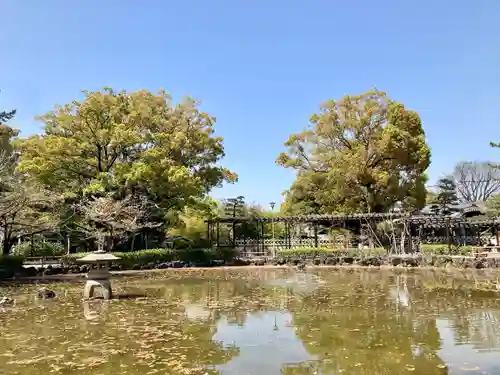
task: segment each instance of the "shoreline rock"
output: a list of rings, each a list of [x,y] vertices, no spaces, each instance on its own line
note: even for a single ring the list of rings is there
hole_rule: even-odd
[[[385,255],[371,256],[359,258],[347,256],[333,256],[328,255],[315,257],[299,256],[278,257],[277,259],[270,260],[270,264],[277,265],[286,265],[295,266],[300,263],[317,266],[324,265],[336,265],[340,266],[345,265],[371,266],[376,267],[385,266],[418,268],[423,267],[453,268],[462,269],[472,268],[473,269],[493,269],[500,268],[500,257],[483,258],[479,258],[464,256],[454,256],[438,255],[434,256],[410,255]]]
[[[4,296],[5,297],[0,297],[0,307],[5,306],[10,306],[14,305],[15,301],[12,298]]]
[[[248,266],[287,266],[296,267],[303,264],[307,266],[350,266],[373,267],[436,268],[469,269],[500,269],[500,257],[479,258],[467,256],[427,255],[381,255],[361,257],[324,254],[315,256],[295,255],[279,256],[275,258],[244,259],[238,258],[230,262],[222,261],[202,262],[198,263],[179,261],[156,263],[124,265],[113,265],[109,271],[139,271],[190,268],[194,269],[201,268],[210,268]],[[82,275],[89,271],[86,266],[71,265],[64,267],[54,267],[41,268],[29,267],[16,274],[14,278],[38,278],[43,279],[47,276],[72,275]]]

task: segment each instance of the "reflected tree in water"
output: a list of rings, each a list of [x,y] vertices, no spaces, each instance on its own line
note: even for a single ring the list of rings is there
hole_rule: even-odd
[[[400,309],[392,300],[387,286],[357,279],[347,282],[341,277],[334,277],[336,282],[329,283],[330,287],[322,290],[297,302],[292,308],[293,322],[297,335],[311,355],[318,359],[318,374],[336,374],[339,370],[351,374],[365,374],[368,369],[370,374],[401,374],[402,369],[416,370],[417,374],[447,374],[446,367],[436,353],[440,346],[440,338],[435,319],[428,316],[419,316],[410,309]],[[306,364],[298,367],[292,366],[284,371],[288,374],[296,374],[308,373],[314,366]]]

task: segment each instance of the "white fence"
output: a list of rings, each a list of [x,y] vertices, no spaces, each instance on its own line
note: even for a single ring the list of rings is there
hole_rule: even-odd
[[[235,240],[236,247],[256,247],[258,246],[266,248],[271,248],[282,249],[289,248],[312,247],[316,247],[316,243],[314,239],[307,238],[309,239],[292,239],[288,240],[282,239],[266,239],[262,241],[254,240]],[[350,241],[342,242],[322,239],[318,239],[317,244],[318,247],[350,247]]]
[[[316,247],[315,239],[311,238],[305,239],[292,239],[288,240],[284,239],[274,239],[256,240],[252,239],[242,240],[236,240],[235,243],[236,247],[240,248],[247,247],[258,247],[282,249],[291,248],[312,247]],[[482,236],[480,241],[477,236],[463,236],[465,237],[451,236],[448,238],[443,236],[441,237],[435,237],[427,239],[425,243],[447,244],[449,239],[462,245],[476,245],[480,242],[485,243],[496,242],[495,237],[486,236]],[[322,238],[318,238],[318,242],[317,247],[348,248],[357,247],[358,241],[353,240],[353,238],[344,240],[340,239],[333,240]],[[226,243],[221,243],[222,246],[231,246],[233,242],[228,242]],[[413,237],[413,241],[418,241],[418,237]]]

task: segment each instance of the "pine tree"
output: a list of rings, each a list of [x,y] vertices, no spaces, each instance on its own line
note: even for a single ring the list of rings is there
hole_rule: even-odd
[[[456,185],[453,179],[449,177],[444,177],[439,179],[437,183],[438,192],[436,200],[440,207],[442,214],[451,214],[450,206],[454,205],[458,203],[458,199],[456,191]]]
[[[16,112],[16,110],[12,110],[10,111],[1,111],[0,114],[0,125],[1,125],[10,120],[15,116]]]

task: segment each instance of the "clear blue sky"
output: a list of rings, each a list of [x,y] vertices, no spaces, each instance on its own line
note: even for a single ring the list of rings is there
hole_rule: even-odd
[[[225,138],[226,152],[225,165],[239,174],[240,182],[213,192],[216,197],[243,195],[248,200],[266,205],[270,200],[281,201],[281,192],[291,184],[295,175],[275,165],[274,161],[289,134],[307,127],[308,118],[324,100],[363,92],[375,86],[420,113],[432,151],[431,182],[450,170],[458,160],[500,159],[500,150],[489,149],[489,140],[500,140],[498,110],[500,106],[500,0],[433,0],[341,1],[257,0],[137,1],[3,0],[0,4],[2,23],[0,69],[0,108],[18,108],[18,115],[13,123],[27,135],[41,130],[32,117],[46,112],[56,103],[66,103],[79,97],[79,89],[97,90],[105,86],[126,90],[164,88],[178,98],[189,95],[202,100],[202,109],[217,117],[216,132]]]

